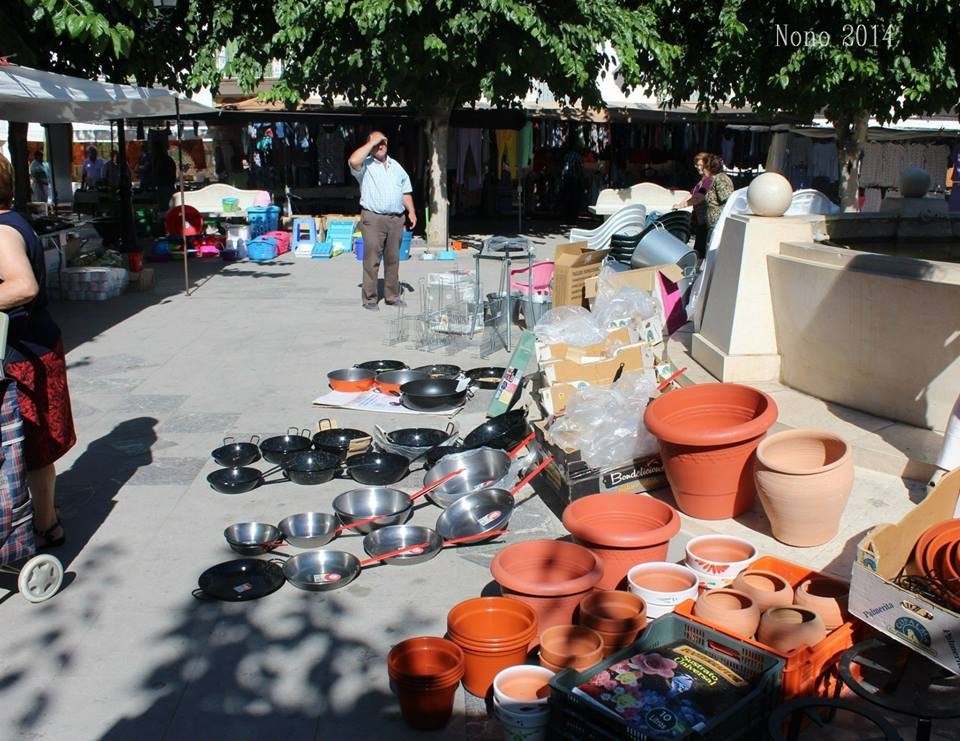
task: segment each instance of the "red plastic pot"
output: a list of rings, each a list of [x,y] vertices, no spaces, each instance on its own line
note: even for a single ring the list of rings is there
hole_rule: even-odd
[[[491,563],[491,573],[502,589],[504,595],[523,601],[536,611],[540,633],[554,625],[572,624],[576,608],[580,600],[596,587],[603,576],[603,567],[596,555],[590,550],[574,543],[549,540],[531,540],[508,545],[498,552]]]
[[[645,412],[644,423],[648,430],[659,439],[664,470],[680,510],[692,517],[710,520],[732,518],[750,509],[756,497],[753,470],[756,447],[777,418],[778,412],[776,404],[771,396],[757,389],[734,383],[708,383],[673,390],[651,401]]]
[[[638,563],[665,560],[670,540],[680,529],[680,517],[673,507],[650,496],[630,493],[593,494],[576,500],[564,508],[563,524],[578,543],[590,549],[603,562],[604,574],[598,585],[599,589],[614,589],[623,585],[628,570]]]
[[[454,642],[438,637],[424,636],[411,638],[401,642],[392,648],[387,657],[388,674],[395,683],[415,687],[442,687],[459,682],[463,674],[463,652]]]

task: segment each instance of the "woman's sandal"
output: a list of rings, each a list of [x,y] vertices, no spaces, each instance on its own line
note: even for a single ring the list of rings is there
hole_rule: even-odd
[[[65,543],[65,534],[59,516],[54,525],[44,531],[34,530],[35,536],[35,546],[37,550],[43,550],[58,547]],[[59,537],[55,537],[55,533],[59,530]]]

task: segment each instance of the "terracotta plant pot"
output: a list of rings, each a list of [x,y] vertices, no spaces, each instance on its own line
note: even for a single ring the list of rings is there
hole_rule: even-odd
[[[642,598],[630,592],[614,591],[597,591],[582,600],[578,609],[579,624],[596,631],[603,641],[603,658],[632,643],[647,624],[646,605]]]
[[[728,586],[738,574],[746,568],[757,556],[756,547],[748,541],[735,536],[723,535],[703,535],[691,539],[685,546],[685,562],[699,576],[701,591]]]
[[[414,728],[427,730],[441,728],[448,722],[452,714],[454,697],[464,670],[464,657],[461,649],[450,641],[434,637],[415,637],[397,644],[388,655],[388,673],[392,681],[401,706],[401,713],[406,723]]]
[[[547,629],[540,635],[540,657],[553,666],[564,668],[571,668],[581,671],[601,661],[603,645],[601,637],[594,631],[583,626],[567,625],[558,625]]]
[[[461,602],[449,611],[447,621],[449,638],[462,649],[464,656],[463,686],[472,694],[482,697],[486,695],[497,673],[506,667],[521,664],[525,661],[531,641],[535,638],[537,631],[537,619],[535,611],[522,602],[502,597],[479,597]]]
[[[817,613],[821,618],[828,631],[832,631],[842,625],[846,619],[849,585],[838,580],[823,578],[813,578],[801,582],[797,587],[794,594],[795,605],[807,608]]]
[[[665,472],[680,510],[689,516],[710,520],[734,517],[750,509],[756,496],[753,474],[753,458],[757,446],[777,417],[777,407],[771,395],[750,387],[731,383],[708,383],[673,390],[652,400],[645,410],[644,423],[648,430],[659,439]]]
[[[530,540],[507,545],[496,554],[491,564],[491,574],[500,585],[505,596],[524,601],[536,611],[540,633],[554,625],[568,625],[573,622],[575,610],[580,600],[596,587],[603,575],[603,566],[592,551],[575,543],[549,540]]]
[[[756,632],[761,616],[760,612],[753,600],[747,594],[732,589],[722,588],[708,591],[701,595],[694,605],[693,614],[715,625],[720,626],[728,633],[747,638],[752,638]]]
[[[852,489],[854,477],[853,459],[848,444],[839,436],[819,430],[797,429],[777,433],[763,440],[758,447],[755,471],[755,481],[760,500],[770,522],[772,533],[779,540],[793,546],[806,547],[824,544],[837,536],[840,520]]]
[[[743,571],[733,580],[732,588],[745,593],[753,599],[761,613],[773,607],[785,607],[793,604],[794,596],[794,591],[791,585],[781,576],[771,571],[748,569]]]
[[[545,706],[550,694],[549,682],[554,673],[539,666],[527,665],[520,665],[507,668],[498,673],[493,682],[494,698],[503,706],[510,710],[517,712],[530,705]]]
[[[651,562],[637,565],[629,570],[627,577],[630,591],[643,599],[646,604],[648,619],[653,619],[672,611],[676,605],[688,599],[696,599],[699,588],[699,582],[697,574],[687,566],[664,562]]]
[[[597,587],[603,589],[614,589],[621,586],[630,567],[639,563],[666,559],[670,539],[680,530],[680,518],[672,506],[646,495],[630,493],[593,494],[577,499],[566,507],[563,514],[563,524],[574,537],[575,541],[593,551],[603,563],[604,575]]]
[[[826,637],[827,629],[819,615],[813,611],[806,608],[793,606],[791,607],[774,607],[763,613],[758,629],[757,640],[762,643],[782,653],[788,653],[803,646],[814,646]]]

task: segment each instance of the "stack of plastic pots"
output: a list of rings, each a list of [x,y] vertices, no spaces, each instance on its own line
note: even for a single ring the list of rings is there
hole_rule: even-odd
[[[388,655],[388,673],[400,702],[402,715],[406,723],[414,728],[427,730],[442,728],[451,718],[456,691],[464,672],[464,656],[460,648],[450,641],[438,637],[425,636],[408,639],[396,645]]]
[[[493,699],[494,713],[500,721],[504,731],[504,738],[508,741],[539,741],[546,738],[549,715],[548,697],[550,693],[549,682],[554,672],[542,667],[529,665],[521,665],[506,668],[498,673],[493,681]]]
[[[602,656],[605,658],[634,642],[647,623],[647,606],[642,598],[630,592],[605,590],[595,592],[583,599],[579,606],[579,624],[593,630],[601,637],[603,644]]]
[[[531,642],[537,634],[538,625],[536,612],[528,605],[518,600],[501,597],[480,597],[467,600],[456,605],[449,611],[447,619],[448,638],[462,649],[464,657],[463,683],[468,692],[483,698],[489,690],[497,673],[504,668],[524,663]]]

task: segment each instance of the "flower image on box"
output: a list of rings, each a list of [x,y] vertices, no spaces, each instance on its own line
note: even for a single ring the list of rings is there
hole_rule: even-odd
[[[617,662],[576,687],[574,691],[606,712],[624,720],[631,728],[656,737],[681,738],[704,729],[711,719],[732,705],[749,692],[749,683],[730,669],[686,642],[682,641]]]

